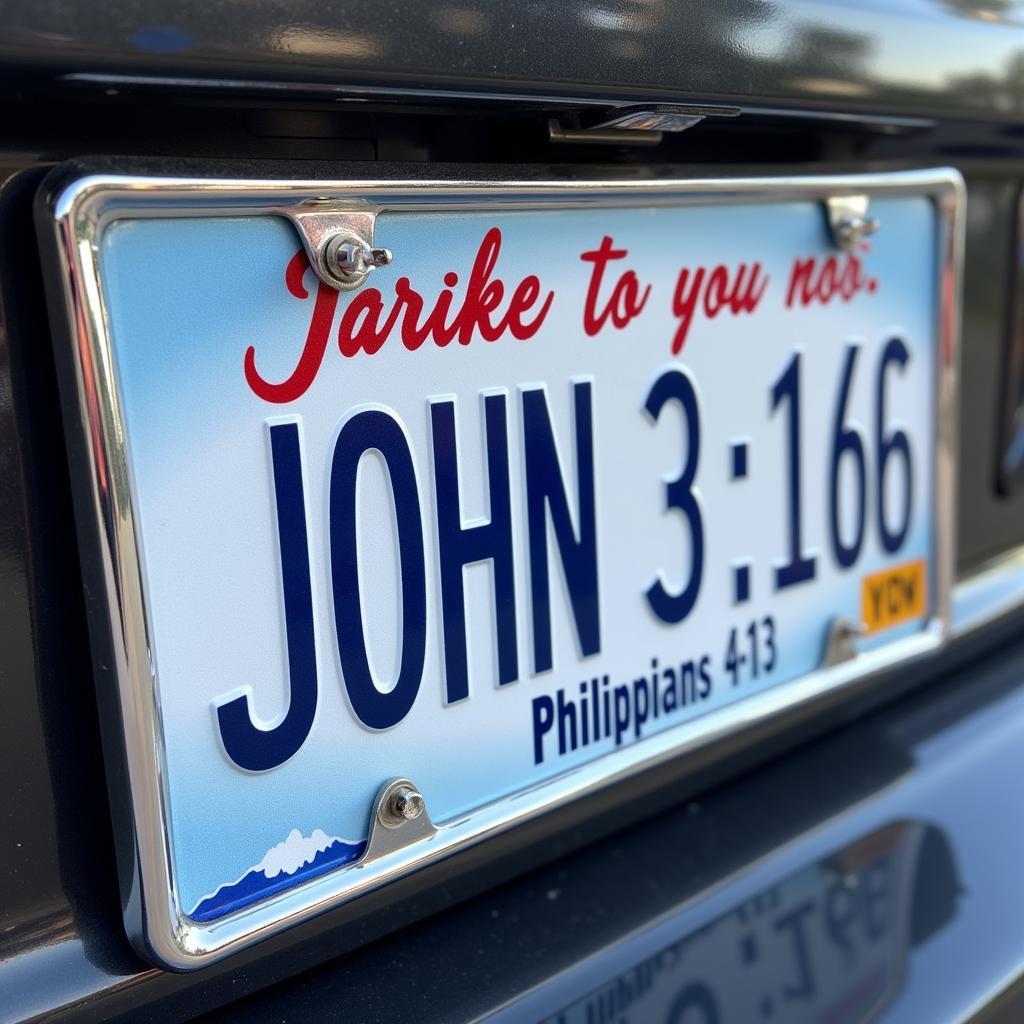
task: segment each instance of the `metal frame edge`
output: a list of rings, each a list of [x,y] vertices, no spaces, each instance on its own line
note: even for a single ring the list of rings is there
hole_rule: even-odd
[[[114,808],[133,839],[133,864],[119,864],[125,884],[124,913],[129,936],[142,954],[173,971],[196,969],[474,845],[582,796],[739,733],[755,722],[781,715],[882,673],[894,664],[934,654],[951,632],[961,632],[959,606],[953,604],[960,280],[963,249],[964,184],[959,172],[946,168],[861,174],[642,181],[375,180],[287,181],[88,174],[76,176],[58,168],[43,186],[37,208],[37,228],[61,269],[60,281],[48,282],[55,319],[61,320],[74,375],[74,396],[64,395],[66,431],[79,437],[87,465],[72,467],[88,500],[76,511],[80,528],[94,531],[105,617],[103,636],[93,638],[107,659],[98,686],[115,685],[123,727],[105,729],[104,746],[116,742],[128,775],[129,807]],[[931,622],[923,632],[834,668],[816,671],[679,725],[572,770],[543,785],[483,807],[456,822],[442,823],[435,837],[364,867],[357,862],[209,924],[190,921],[177,903],[163,776],[157,681],[150,662],[143,582],[108,328],[99,275],[98,244],[106,225],[122,217],[184,215],[199,205],[205,215],[279,214],[282,207],[327,194],[384,208],[422,204],[434,210],[466,200],[478,205],[539,203],[679,204],[815,200],[853,192],[926,194],[937,204],[937,312],[940,354],[936,384],[935,565]],[[1022,578],[1014,603],[1024,601],[1024,555],[1013,565]],[[977,624],[967,615],[962,628]]]

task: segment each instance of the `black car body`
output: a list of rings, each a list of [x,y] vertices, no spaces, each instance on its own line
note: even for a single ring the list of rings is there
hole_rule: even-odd
[[[794,879],[832,911],[837,962],[864,957],[876,924],[889,967],[874,979],[877,997],[835,1019],[1017,1019],[1024,961],[1019,776],[1024,769],[1023,492],[1018,445],[1024,395],[1019,210],[1024,164],[1024,6],[995,0],[905,0],[890,4],[740,0],[708,4],[644,0],[470,3],[84,3],[0,2],[0,164],[0,720],[0,1019],[182,1019],[206,1013],[231,1019],[470,1020],[500,1011],[508,1019],[616,1019],[663,983],[672,1021],[730,1019],[720,979],[757,978],[760,1019],[799,1019],[834,975],[813,978],[798,922],[770,917],[779,887]],[[733,741],[675,760],[517,829],[494,855],[471,854],[375,895],[356,918],[333,911],[193,974],[167,973],[140,959],[125,935],[116,848],[129,840],[111,824],[79,548],[44,282],[54,263],[41,257],[32,204],[51,167],[84,157],[89,168],[285,178],[434,175],[482,179],[631,180],[845,173],[953,166],[967,184],[960,378],[957,568],[954,613],[962,627],[940,657],[890,674],[853,694],[836,693],[793,714],[765,720]],[[645,140],[596,127],[632,111],[701,114],[692,130]],[[743,964],[771,961],[752,976],[722,962],[752,915],[769,915],[774,946],[745,947]],[[884,854],[897,858],[874,905],[863,897]],[[674,974],[681,942],[715,976]]]

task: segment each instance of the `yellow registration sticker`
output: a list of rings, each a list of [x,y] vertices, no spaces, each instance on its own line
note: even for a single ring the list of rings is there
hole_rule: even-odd
[[[926,578],[926,560],[921,559],[889,568],[865,577],[862,583],[862,621],[868,634],[874,633],[922,616],[925,610]]]

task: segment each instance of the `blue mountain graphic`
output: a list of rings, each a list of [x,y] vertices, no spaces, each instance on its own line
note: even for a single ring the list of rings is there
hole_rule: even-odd
[[[340,839],[336,839],[310,859],[291,872],[283,871],[269,877],[264,869],[258,866],[251,869],[237,881],[221,886],[213,893],[200,901],[189,916],[195,921],[208,922],[250,905],[358,859],[366,848],[366,841],[352,843]]]

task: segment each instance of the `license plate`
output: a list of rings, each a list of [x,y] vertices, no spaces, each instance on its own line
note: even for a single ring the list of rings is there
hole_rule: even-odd
[[[81,473],[79,518],[94,557],[85,570],[108,612],[93,633],[103,692],[117,690],[109,748],[125,772],[137,861],[123,869],[140,889],[127,910],[130,933],[152,958],[179,969],[199,965],[663,760],[933,649],[942,641],[950,589],[958,175],[935,171],[842,178],[604,184],[286,183],[88,176],[53,188],[45,226],[63,267],[62,316],[69,328],[69,434]]]

